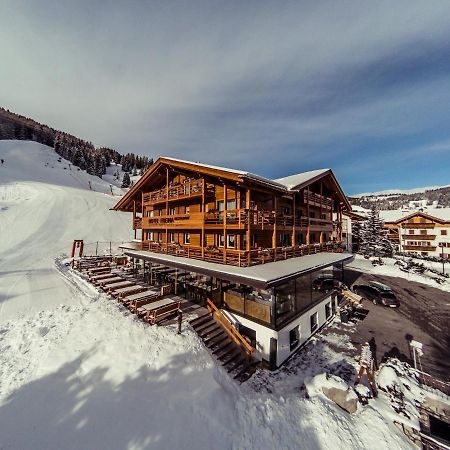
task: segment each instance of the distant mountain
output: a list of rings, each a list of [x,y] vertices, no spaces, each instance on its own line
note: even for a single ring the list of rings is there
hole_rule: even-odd
[[[416,210],[434,208],[432,209],[446,208],[450,207],[450,185],[443,187],[428,187],[405,190],[390,190],[378,192],[361,194],[356,196],[348,197],[350,203],[354,206],[370,209],[376,203],[378,209],[383,210]]]
[[[153,163],[153,159],[145,156],[140,156],[133,153],[121,154],[114,149],[103,147],[97,148],[90,142],[40,123],[32,119],[9,111],[0,107],[0,140],[19,140],[34,141],[52,147],[58,154],[89,174],[101,177],[107,173],[106,169],[111,163],[120,164],[123,171],[135,175],[142,174]]]

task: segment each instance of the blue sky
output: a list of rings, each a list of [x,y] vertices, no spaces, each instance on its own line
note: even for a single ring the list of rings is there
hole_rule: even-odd
[[[167,155],[245,169],[273,178],[315,168],[332,167],[347,194],[385,189],[450,184],[450,1],[341,2],[183,1],[41,1],[3,0],[0,4],[0,105],[102,145],[152,156]]]

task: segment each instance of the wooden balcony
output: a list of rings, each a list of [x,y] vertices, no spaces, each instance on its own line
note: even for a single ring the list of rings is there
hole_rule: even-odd
[[[333,208],[333,200],[330,198],[311,192],[306,191],[308,190],[304,190],[303,199],[303,200],[305,204],[309,204],[313,206],[322,207],[323,209],[327,209],[332,210]]]
[[[426,234],[427,235],[419,234],[412,235],[408,234],[404,234],[406,235],[402,235],[403,242],[404,241],[410,240],[408,241],[415,240],[419,240],[417,241],[426,240],[432,240],[436,239],[436,235]]]
[[[144,205],[152,205],[160,203],[164,203],[167,201],[172,202],[172,201],[189,199],[203,196],[203,185],[205,190],[205,196],[214,195],[214,189],[206,184],[201,178],[200,180],[195,180],[185,183],[172,186],[168,188],[164,188],[143,194],[143,201]]]
[[[167,244],[155,242],[142,242],[142,250],[173,255],[189,258],[204,260],[210,262],[244,267],[245,266],[262,264],[312,254],[323,252],[343,252],[341,244],[334,242],[319,244],[303,245],[292,247],[282,247],[263,249],[253,249],[249,251],[232,249],[228,248],[227,249],[214,247],[206,247],[202,252],[202,248],[189,245],[171,244]]]
[[[412,251],[422,252],[423,251],[436,251],[436,246],[432,246],[416,245],[404,245],[402,246],[403,250]]]
[[[204,224],[207,229],[223,228],[225,220],[227,229],[246,229],[249,223],[253,229],[272,229],[275,225],[281,229],[286,228],[290,229],[294,226],[302,229],[306,229],[310,226],[311,231],[322,231],[331,232],[333,229],[333,222],[329,220],[324,219],[301,217],[295,217],[291,215],[285,215],[271,211],[267,211],[242,209],[235,210],[201,212],[182,214],[164,215],[152,217],[144,217],[142,223],[143,229],[158,229],[173,228],[198,229],[202,228],[204,219]]]
[[[426,229],[434,228],[436,224],[432,223],[424,223],[408,222],[404,222],[401,224],[402,228],[419,229],[417,228]]]

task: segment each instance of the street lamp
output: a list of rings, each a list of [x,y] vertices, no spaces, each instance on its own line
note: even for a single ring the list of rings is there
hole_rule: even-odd
[[[444,265],[445,264],[444,259],[444,248],[445,244],[442,242],[441,241],[438,245],[440,248],[441,246],[441,252],[442,268],[442,272],[443,276],[445,276],[445,272]]]

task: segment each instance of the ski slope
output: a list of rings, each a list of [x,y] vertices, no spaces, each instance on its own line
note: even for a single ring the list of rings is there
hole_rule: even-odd
[[[0,322],[20,314],[25,314],[71,302],[66,283],[57,274],[54,258],[63,253],[68,253],[73,239],[125,241],[131,237],[129,215],[110,211],[117,198],[106,194],[110,189],[109,184],[73,167],[69,170],[67,161],[58,162],[59,156],[50,148],[34,142],[12,141],[0,141],[0,156],[5,162],[0,171]],[[89,180],[94,191],[89,190]],[[116,194],[123,192],[116,188]]]
[[[392,422],[393,411],[383,396],[350,416],[321,395],[306,399],[300,388],[307,377],[322,373],[330,366],[342,364],[346,355],[334,352],[318,341],[311,354],[302,359],[305,369],[260,375],[263,388],[258,388],[258,381],[239,386],[216,364],[200,341],[184,322],[182,335],[176,335],[174,327],[148,327],[85,282],[60,262],[63,254],[68,253],[73,239],[116,241],[130,239],[131,231],[129,216],[108,210],[117,200],[106,193],[110,185],[80,171],[64,169],[65,161],[59,162],[53,150],[35,143],[0,141],[0,158],[7,160],[0,173],[0,449],[28,450],[93,449],[197,449],[344,449],[413,448]],[[88,180],[97,192],[88,190]],[[356,365],[351,357],[345,364]]]

